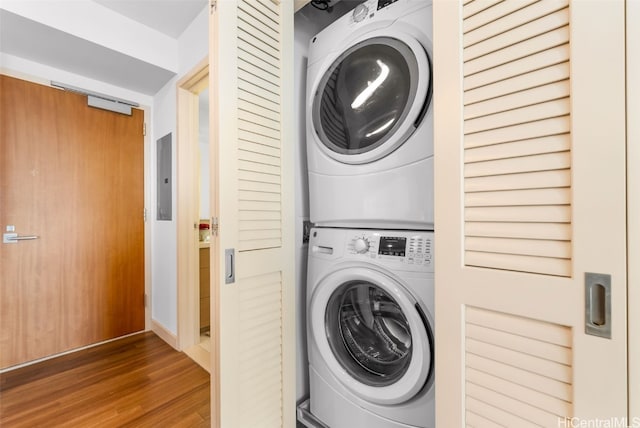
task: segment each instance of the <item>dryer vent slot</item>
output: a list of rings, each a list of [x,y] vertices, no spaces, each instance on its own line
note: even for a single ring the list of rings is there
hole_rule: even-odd
[[[333,254],[333,249],[332,247],[318,246],[313,246],[312,250],[314,253],[329,254],[329,255]]]

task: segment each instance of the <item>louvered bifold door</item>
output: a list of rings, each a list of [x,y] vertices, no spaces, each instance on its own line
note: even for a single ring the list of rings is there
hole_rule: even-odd
[[[564,276],[571,276],[571,162],[569,10],[568,1],[527,2],[515,1],[479,10],[482,6],[471,3],[463,10],[463,81],[465,228],[465,264],[469,265]]]
[[[210,58],[211,86],[214,90],[215,106],[212,113],[212,133],[217,149],[213,159],[219,172],[214,198],[218,201],[220,259],[216,261],[219,271],[212,312],[216,327],[218,349],[213,354],[212,384],[214,424],[223,427],[270,427],[293,426],[295,418],[294,308],[293,197],[292,81],[290,68],[292,63],[293,13],[292,3],[273,0],[224,0],[212,3]]]
[[[436,275],[436,404],[437,426],[503,427],[554,427],[626,416],[626,324],[624,16],[624,2],[570,2],[566,0],[465,0],[461,2],[434,2],[435,185]],[[611,339],[585,334],[585,274],[589,272],[611,275],[611,315],[604,321],[612,327]],[[599,303],[589,309],[601,310]]]

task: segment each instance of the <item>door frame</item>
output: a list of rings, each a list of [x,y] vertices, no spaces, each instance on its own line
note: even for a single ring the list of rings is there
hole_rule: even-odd
[[[627,79],[627,218],[627,224],[628,308],[628,383],[629,423],[640,420],[640,266],[632,261],[640,259],[640,226],[636,220],[640,215],[640,124],[632,119],[640,116],[640,69],[640,28],[628,24],[640,20],[640,1],[626,1]]]
[[[176,83],[177,97],[177,174],[178,179],[177,202],[177,262],[178,298],[177,341],[178,349],[184,351],[204,368],[209,371],[211,356],[198,346],[199,340],[199,245],[197,225],[200,219],[198,202],[199,192],[198,134],[199,133],[198,102],[200,92],[209,86],[209,58],[205,57],[181,79]],[[215,259],[217,252],[212,238],[210,249],[211,258]],[[212,170],[211,179],[216,177],[215,170]],[[213,197],[211,206],[215,206]],[[216,215],[212,209],[212,216]]]
[[[152,188],[151,181],[152,137],[151,132],[147,132],[147,124],[151,125],[151,108],[147,106],[140,106],[144,113],[144,125],[145,129],[144,136],[144,155],[143,153],[144,164],[143,168],[144,174],[144,182],[143,184],[144,194],[144,270],[145,282],[144,287],[145,293],[144,298],[145,320],[145,331],[152,330],[153,321],[152,320],[152,235],[151,206],[153,206]]]

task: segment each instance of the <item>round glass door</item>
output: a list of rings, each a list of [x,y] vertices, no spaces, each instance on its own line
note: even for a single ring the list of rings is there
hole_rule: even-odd
[[[313,123],[320,142],[331,152],[343,155],[357,155],[371,151],[390,141],[402,126],[416,100],[419,73],[427,74],[426,79],[430,82],[430,67],[419,71],[418,61],[412,49],[404,42],[392,37],[375,37],[356,44],[339,56],[326,71],[316,90],[312,114]],[[408,136],[401,136],[401,141],[389,142],[396,146],[403,142]]]
[[[344,284],[334,291],[328,302],[326,309],[325,322],[326,335],[331,349],[341,366],[353,377],[364,384],[377,387],[393,384],[405,375],[411,361],[413,346],[411,331],[408,321],[399,304],[387,293],[375,284],[365,281],[352,281]]]
[[[317,360],[309,364],[318,364],[322,362],[342,385],[355,395],[370,402],[385,405],[399,404],[411,399],[427,384],[432,368],[433,352],[430,326],[427,319],[422,316],[417,303],[399,280],[368,266],[346,264],[325,276],[315,287],[308,308],[309,312],[310,340],[317,348]]]

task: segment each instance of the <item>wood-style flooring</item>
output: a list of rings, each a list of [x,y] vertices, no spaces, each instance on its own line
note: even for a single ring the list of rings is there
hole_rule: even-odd
[[[151,332],[139,334],[22,368],[0,374],[0,427],[210,427],[210,383],[209,374],[184,354],[176,351]]]

